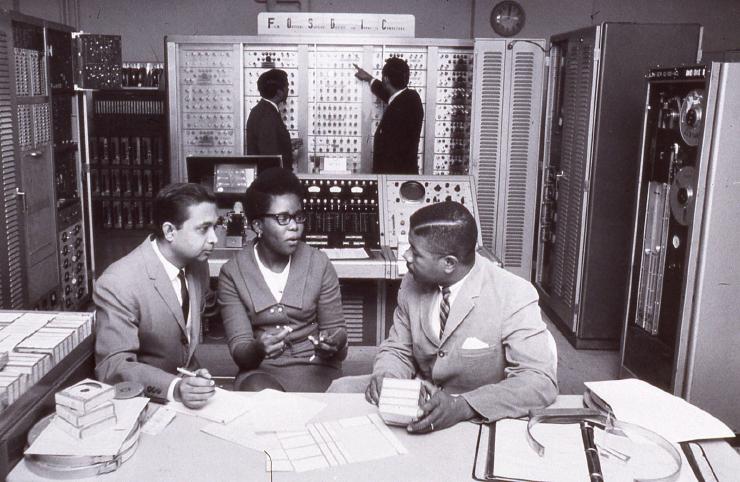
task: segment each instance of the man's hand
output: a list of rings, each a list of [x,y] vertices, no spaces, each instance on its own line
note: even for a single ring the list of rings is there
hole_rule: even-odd
[[[319,338],[314,344],[316,355],[324,359],[329,359],[335,356],[337,352],[343,348],[347,342],[347,335],[346,330],[342,328],[338,328],[332,334],[327,331],[320,332]]]
[[[357,64],[353,64],[353,65],[356,69],[355,77],[359,79],[360,80],[369,82],[373,80],[373,76],[363,69],[358,66]]]
[[[380,374],[374,374],[365,392],[365,397],[368,402],[378,406],[384,375]]]
[[[416,422],[411,423],[407,427],[408,432],[413,433],[427,433],[444,429],[452,426],[461,421],[468,420],[474,417],[476,413],[464,398],[460,396],[452,396],[441,390],[437,390],[426,403],[422,404],[420,408],[423,413]]]
[[[198,376],[184,376],[177,384],[174,391],[176,400],[180,401],[187,407],[193,409],[201,409],[215,393],[215,384],[210,374],[207,369],[200,369],[194,373]]]
[[[271,359],[279,357],[285,350],[286,346],[285,339],[292,330],[291,328],[286,326],[278,329],[279,330],[272,330],[266,331],[260,334],[256,341],[263,348],[266,359]]]

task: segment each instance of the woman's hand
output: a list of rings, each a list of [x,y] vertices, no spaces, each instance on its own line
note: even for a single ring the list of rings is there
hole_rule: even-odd
[[[261,333],[255,341],[258,343],[263,350],[267,359],[273,359],[279,357],[284,351],[286,347],[285,339],[292,330],[289,326],[284,326]]]
[[[328,359],[334,357],[338,351],[344,348],[347,343],[347,334],[345,328],[339,328],[332,332],[326,331],[320,332],[318,339],[312,336],[308,338],[310,339],[314,345],[316,355],[324,359]]]

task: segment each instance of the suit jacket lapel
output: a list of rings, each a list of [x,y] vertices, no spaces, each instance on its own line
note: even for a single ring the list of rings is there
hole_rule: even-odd
[[[430,342],[434,345],[439,345],[438,333],[433,332],[430,325],[431,324],[430,315],[433,303],[435,299],[436,289],[428,289],[420,294],[419,302],[416,305],[417,317],[423,332]]]
[[[254,242],[250,241],[237,256],[237,265],[242,276],[241,282],[245,284],[249,282],[249,289],[248,291],[253,303],[255,313],[258,313],[273,305],[277,302],[268,287],[260,271],[255,258],[254,247]]]
[[[198,280],[190,270],[186,269],[186,276],[188,285],[189,297],[189,310],[191,323],[190,332],[190,339],[188,361],[187,365],[190,365],[190,360],[199,342],[200,330],[201,297],[202,289]]]
[[[480,262],[476,259],[476,262],[471,270],[470,274],[461,287],[451,307],[441,342],[442,343],[450,337],[455,330],[464,320],[474,307],[476,298],[480,295],[482,271]]]
[[[308,273],[312,254],[307,245],[299,243],[298,248],[293,255],[291,259],[290,271],[284,293],[281,301],[285,305],[300,309],[303,305],[303,296],[306,284],[308,281]]]
[[[145,268],[151,281],[152,281],[155,289],[172,313],[184,334],[187,334],[186,325],[183,315],[182,308],[174,291],[173,286],[165,271],[164,267],[151,245],[148,237],[140,246],[145,260]],[[191,295],[191,312],[192,310],[193,298]]]

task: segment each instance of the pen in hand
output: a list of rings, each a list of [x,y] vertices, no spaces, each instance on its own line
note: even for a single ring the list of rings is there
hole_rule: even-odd
[[[194,377],[199,377],[211,380],[211,375],[206,370],[204,375],[200,370],[197,372],[193,372],[184,368],[178,366],[177,371],[177,372],[184,375]]]

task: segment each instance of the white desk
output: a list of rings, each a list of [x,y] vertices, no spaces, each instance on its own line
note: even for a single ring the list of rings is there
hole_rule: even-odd
[[[115,472],[99,477],[103,481],[254,481],[362,481],[454,481],[471,480],[473,460],[479,425],[471,423],[461,423],[448,429],[424,435],[408,435],[404,428],[391,427],[393,431],[408,450],[408,454],[374,461],[300,473],[286,472],[274,472],[272,479],[265,469],[265,454],[202,433],[200,428],[210,422],[179,414],[161,435],[153,436],[142,433],[137,453]],[[329,404],[317,417],[318,420],[330,420],[376,412],[377,408],[367,403],[362,394],[311,394],[306,395]],[[45,481],[31,472],[22,460],[8,476],[8,481]],[[560,396],[554,406],[563,407],[580,406],[581,396]],[[731,451],[729,445],[723,442],[712,442]]]

